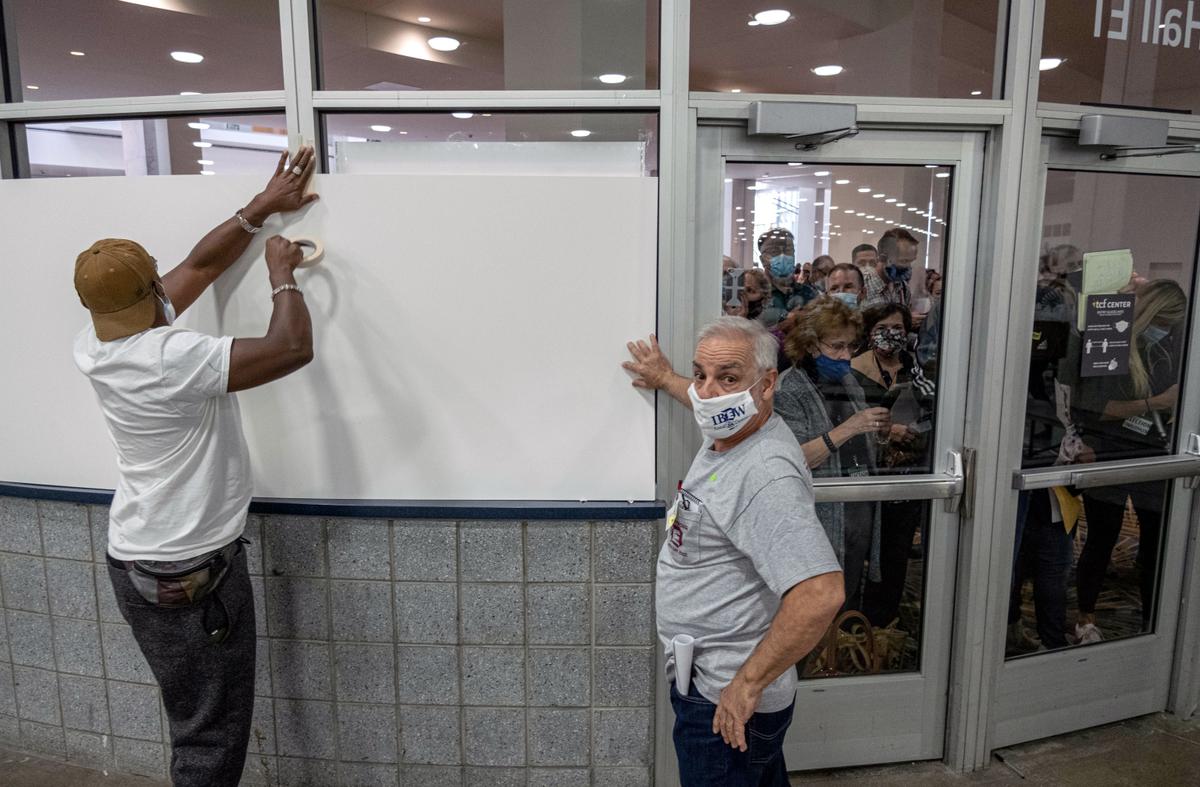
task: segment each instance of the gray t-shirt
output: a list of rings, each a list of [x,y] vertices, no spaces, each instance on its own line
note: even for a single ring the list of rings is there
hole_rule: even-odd
[[[773,414],[757,432],[727,452],[715,452],[707,442],[694,460],[672,508],[675,518],[659,557],[656,590],[658,636],[667,652],[669,680],[674,680],[674,663],[669,643],[678,633],[695,637],[693,664],[695,686],[705,698],[717,704],[721,690],[729,683],[769,629],[783,594],[797,583],[818,575],[842,570],[815,512],[811,476],[796,438],[779,416]],[[796,670],[788,669],[764,691],[758,710],[771,713],[787,708],[795,698]]]

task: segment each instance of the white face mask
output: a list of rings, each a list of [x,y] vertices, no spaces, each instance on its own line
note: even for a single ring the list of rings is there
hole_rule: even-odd
[[[750,391],[763,378],[759,378],[746,390],[725,395],[704,399],[699,398],[694,381],[687,391],[692,404],[693,414],[701,432],[705,437],[714,440],[732,437],[739,432],[758,412]]]
[[[156,295],[163,306],[164,314],[168,325],[172,325],[177,317],[176,312],[172,302],[170,301],[169,297],[162,296],[158,296],[156,291]]]

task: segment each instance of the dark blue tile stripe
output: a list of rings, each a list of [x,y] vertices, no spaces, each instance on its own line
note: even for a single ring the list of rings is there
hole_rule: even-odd
[[[251,504],[251,512],[258,514],[408,519],[589,520],[648,520],[662,518],[665,514],[665,506],[662,501],[588,501],[452,501],[422,500],[350,500],[257,498]],[[77,503],[107,505],[111,503],[113,492],[109,490],[0,482],[0,496],[6,496]]]

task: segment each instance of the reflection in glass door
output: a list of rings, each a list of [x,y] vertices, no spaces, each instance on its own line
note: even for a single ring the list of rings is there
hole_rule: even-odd
[[[1043,231],[1032,337],[1022,470],[1161,456],[1173,453],[1178,429],[1177,408],[1187,334],[1189,297],[1196,247],[1196,217],[1200,210],[1200,180],[1185,177],[1051,170],[1047,173]],[[1162,531],[1170,490],[1165,480],[1104,486],[1057,485],[1020,492],[1006,654],[1010,658],[1064,647],[1090,645],[1152,631]]]
[[[1024,280],[1036,283],[1027,368],[1020,381],[1026,387],[1023,450],[1013,483],[1018,495],[1003,664],[993,714],[993,746],[1002,746],[1166,708],[1191,495],[1180,479],[1200,473],[1200,458],[1193,454],[1194,418],[1180,410],[1188,356],[1200,206],[1200,169],[1186,159],[1101,162],[1069,141],[1046,140],[1044,148],[1047,163],[1039,249],[1028,261]]]

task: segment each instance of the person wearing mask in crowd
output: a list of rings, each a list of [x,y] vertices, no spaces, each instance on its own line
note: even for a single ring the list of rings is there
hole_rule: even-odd
[[[91,314],[91,322],[75,337],[74,361],[94,389],[118,457],[119,477],[108,518],[107,565],[117,605],[160,688],[171,736],[171,782],[178,787],[235,786],[242,778],[254,706],[256,655],[255,607],[242,536],[252,495],[252,473],[235,394],[296,372],[313,358],[311,319],[293,273],[303,256],[300,246],[276,235],[266,242],[265,255],[273,311],[265,337],[258,338],[211,337],[172,324],[246,251],[252,237],[274,213],[299,210],[317,197],[304,193],[316,163],[312,147],[302,147],[288,167],[285,151],[266,187],[243,208],[204,236],[181,263],[160,277],[155,259],[136,241],[100,239],[76,258],[74,282],[78,297]]]
[[[794,275],[794,285],[800,285],[809,283],[811,278],[811,262],[797,263]]]
[[[882,290],[873,293],[869,279],[867,298],[864,305],[868,307],[886,303],[897,303],[908,307],[912,300],[912,294],[908,283],[912,275],[912,265],[916,258],[918,242],[912,234],[902,228],[892,227],[881,236],[877,248],[877,260],[875,266],[875,272],[883,284]],[[919,320],[913,320],[919,324]]]
[[[859,269],[864,278],[864,292],[863,305],[873,302],[877,303],[885,301],[882,294],[886,288],[886,283],[878,271],[878,253],[876,247],[870,244],[861,244],[853,248],[851,255],[851,261],[854,266]]]
[[[1131,332],[1134,347],[1130,348],[1128,373],[1122,376],[1080,377],[1078,395],[1072,414],[1084,445],[1099,460],[1164,454],[1169,451],[1179,393],[1188,307],[1186,294],[1173,280],[1159,279],[1137,287]],[[1154,591],[1165,494],[1164,482],[1145,482],[1083,489],[1082,493],[1088,534],[1077,564],[1078,621],[1075,627],[1075,639],[1082,643],[1101,641],[1103,635],[1095,620],[1096,605],[1115,544],[1119,538],[1128,500],[1132,502],[1140,533],[1137,556],[1139,571],[1143,630],[1149,630],[1154,606]]]
[[[834,259],[828,255],[821,255],[812,261],[812,279],[811,283],[818,292],[824,294],[826,291],[826,279],[829,273],[835,265]]]
[[[767,327],[771,327],[784,317],[789,309],[788,305],[794,294],[793,280],[796,263],[795,256],[794,239],[791,232],[783,228],[776,227],[768,230],[758,237],[757,243],[762,269],[768,274],[770,283],[770,297],[758,319]]]
[[[742,293],[740,297],[744,303],[745,314],[738,315],[764,323],[772,316],[771,309],[771,283],[768,274],[760,268],[746,269],[742,279]],[[771,324],[779,320],[775,317]]]
[[[865,477],[874,473],[877,441],[890,430],[890,417],[887,408],[867,405],[863,391],[851,372],[850,359],[860,343],[861,315],[839,300],[824,296],[803,309],[785,339],[785,350],[794,365],[780,376],[775,402],[776,410],[801,444],[814,477]],[[870,578],[879,581],[879,505],[871,502],[818,503],[818,514],[844,568],[846,609],[861,609],[864,570],[869,566]]]
[[[628,344],[633,360],[622,365],[634,375],[635,387],[663,389],[690,406],[704,439],[667,516],[668,534],[659,555],[656,579],[657,632],[665,653],[675,719],[673,736],[683,787],[725,787],[729,785],[787,786],[789,782],[782,746],[793,713],[797,678],[795,666],[814,648],[843,602],[843,581],[840,567],[815,511],[811,476],[797,440],[772,408],[777,381],[774,341],[762,326],[745,319],[722,316],[700,331],[694,354],[691,380],[674,374],[653,337]],[[672,643],[679,634],[694,638],[691,676],[680,675]]]
[[[892,423],[886,441],[880,446],[879,461],[881,472],[892,474],[930,472],[929,454],[936,390],[908,350],[908,338],[912,329],[911,318],[907,309],[899,304],[886,304],[865,309],[862,316],[867,348],[852,360],[851,367],[869,405],[889,408]],[[864,594],[864,612],[874,625],[885,626],[897,618],[906,580],[909,556],[917,530],[925,520],[926,504],[922,501],[893,501],[881,504],[880,575],[879,582],[868,582]]]
[[[840,263],[833,266],[825,280],[826,294],[841,301],[851,308],[856,310],[860,308],[865,294],[865,281],[862,271],[853,265],[846,263]]]

